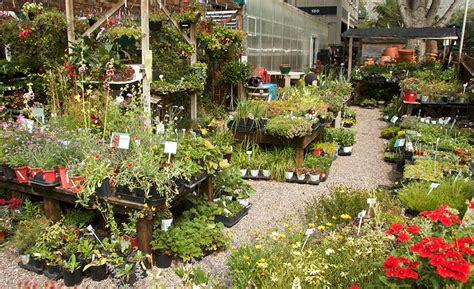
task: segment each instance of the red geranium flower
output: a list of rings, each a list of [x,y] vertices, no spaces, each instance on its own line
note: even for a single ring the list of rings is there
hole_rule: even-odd
[[[406,229],[408,232],[414,235],[418,234],[421,229],[415,224],[416,225],[408,226]]]
[[[28,28],[26,29],[24,29],[18,33],[18,37],[21,38],[25,37],[29,37],[32,32],[32,30]]]
[[[469,204],[469,208],[472,209],[474,209],[474,201],[471,201]]]
[[[395,231],[393,232],[398,232],[402,230],[403,229],[403,225],[399,223],[395,223],[390,226],[390,230]]]
[[[9,203],[7,207],[9,209],[14,210],[20,206],[22,202],[21,199],[15,198],[11,198],[9,201]]]
[[[95,157],[96,159],[100,159],[100,154],[96,154]]]
[[[399,236],[398,236],[397,240],[401,242],[405,242],[409,240],[410,238],[408,234],[404,232],[400,232]]]
[[[0,198],[0,205],[5,205],[6,204],[6,200],[2,198],[1,200]]]
[[[126,167],[130,169],[133,168],[133,164],[129,163],[125,166],[128,166]]]
[[[347,289],[359,289],[361,288],[357,285],[352,285],[352,286]]]

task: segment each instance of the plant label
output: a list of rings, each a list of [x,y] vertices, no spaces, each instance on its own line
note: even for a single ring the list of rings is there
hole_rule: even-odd
[[[430,188],[428,194],[428,195],[431,194],[432,191],[440,185],[439,183],[432,183],[430,184]]]
[[[447,117],[445,120],[444,124],[446,125],[451,121],[451,117]]]
[[[358,218],[361,219],[365,217],[366,215],[366,210],[362,210],[362,211],[358,213]]]
[[[157,124],[156,128],[156,132],[159,134],[164,134],[165,132],[165,125],[162,123],[158,123],[160,124]]]
[[[110,147],[114,147],[120,149],[129,149],[130,141],[130,135],[126,133],[121,133],[113,132],[112,135],[110,143]]]
[[[44,113],[44,107],[40,106],[41,107],[31,107],[32,117],[35,118],[39,118],[43,120],[44,121],[45,114]]]
[[[177,142],[172,142],[166,141],[165,144],[164,152],[170,154],[176,154],[177,150]]]
[[[88,225],[87,228],[87,230],[93,234],[93,235],[98,241],[105,251],[105,247],[99,238],[96,234],[94,228],[93,229],[92,225]]]
[[[395,142],[394,147],[403,147],[405,144],[405,139],[397,139]]]
[[[397,122],[398,118],[398,116],[393,116],[390,121],[391,123],[395,124]]]
[[[367,201],[367,205],[368,203],[369,207],[373,207],[371,206],[375,205],[376,201],[376,198],[368,198]]]
[[[307,230],[306,228],[305,235],[308,237],[315,233],[316,229],[317,228],[308,228]]]

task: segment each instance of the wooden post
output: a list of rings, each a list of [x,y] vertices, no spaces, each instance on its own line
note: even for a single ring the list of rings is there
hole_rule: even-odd
[[[141,0],[141,26],[142,38],[141,42],[142,54],[142,64],[145,71],[142,84],[143,93],[144,101],[144,108],[145,112],[151,113],[151,99],[150,86],[152,79],[152,53],[150,49],[149,34],[149,0]]]
[[[69,53],[71,54],[72,52],[72,46],[75,41],[74,22],[73,1],[74,0],[65,0],[65,8],[66,12],[67,28],[68,48]]]
[[[213,192],[213,188],[212,181],[213,178],[210,174],[207,179],[203,181],[202,185],[203,189],[207,194],[208,198],[208,201],[213,201],[214,196]]]
[[[54,222],[58,222],[61,218],[61,210],[59,201],[45,197],[44,198],[44,208],[46,217],[50,220]]]
[[[144,218],[139,218],[136,225],[138,248],[144,255],[153,253],[152,252],[151,248],[152,234],[153,226],[153,222],[151,217],[146,217]]]
[[[353,37],[350,37],[349,40],[348,60],[348,75],[347,80],[350,81],[351,79],[352,63],[352,59],[353,41]]]
[[[301,168],[303,163],[304,157],[304,148],[298,148],[296,149],[296,153],[295,168],[297,169]]]
[[[197,24],[193,23],[190,28],[190,37],[194,51],[191,57],[191,65],[192,65],[196,64],[197,60]],[[191,96],[191,105],[190,109],[191,117],[192,121],[197,119],[197,111],[198,105],[197,101],[198,95],[194,92]]]

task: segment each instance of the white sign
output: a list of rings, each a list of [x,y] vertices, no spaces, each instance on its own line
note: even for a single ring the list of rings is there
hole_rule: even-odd
[[[398,118],[397,116],[393,116],[390,121],[391,123],[395,124],[397,122]]]
[[[113,132],[112,135],[110,145],[110,147],[114,147],[120,149],[128,149],[130,144],[130,135],[126,133],[121,133]]]
[[[176,154],[177,148],[177,142],[172,142],[166,141],[168,142],[165,142],[164,152],[170,154]]]
[[[440,185],[439,183],[432,183],[430,184],[430,188],[428,194],[428,195],[431,194],[432,191]]]

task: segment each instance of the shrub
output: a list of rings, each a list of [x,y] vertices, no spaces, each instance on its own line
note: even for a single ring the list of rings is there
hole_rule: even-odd
[[[346,146],[347,147],[352,146],[355,142],[355,131],[351,129],[345,128],[326,128],[324,131],[323,141],[328,142],[334,142],[342,146]]]
[[[389,126],[391,127],[384,128],[381,132],[381,137],[385,139],[390,139],[396,136],[397,136],[397,134],[400,130],[400,128],[395,126]]]
[[[271,135],[288,138],[291,139],[297,137],[302,137],[311,133],[312,129],[313,121],[303,117],[282,116],[278,116],[270,119],[265,126],[266,131]]]
[[[418,212],[429,210],[433,210],[443,204],[445,204],[459,211],[461,216],[463,215],[466,210],[466,200],[471,200],[474,196],[474,182],[471,181],[467,182],[461,179],[455,181],[453,178],[443,180],[438,187],[434,189],[429,194],[431,182],[422,181],[418,182],[412,182],[405,186],[399,191],[398,195],[401,201],[409,208]]]

